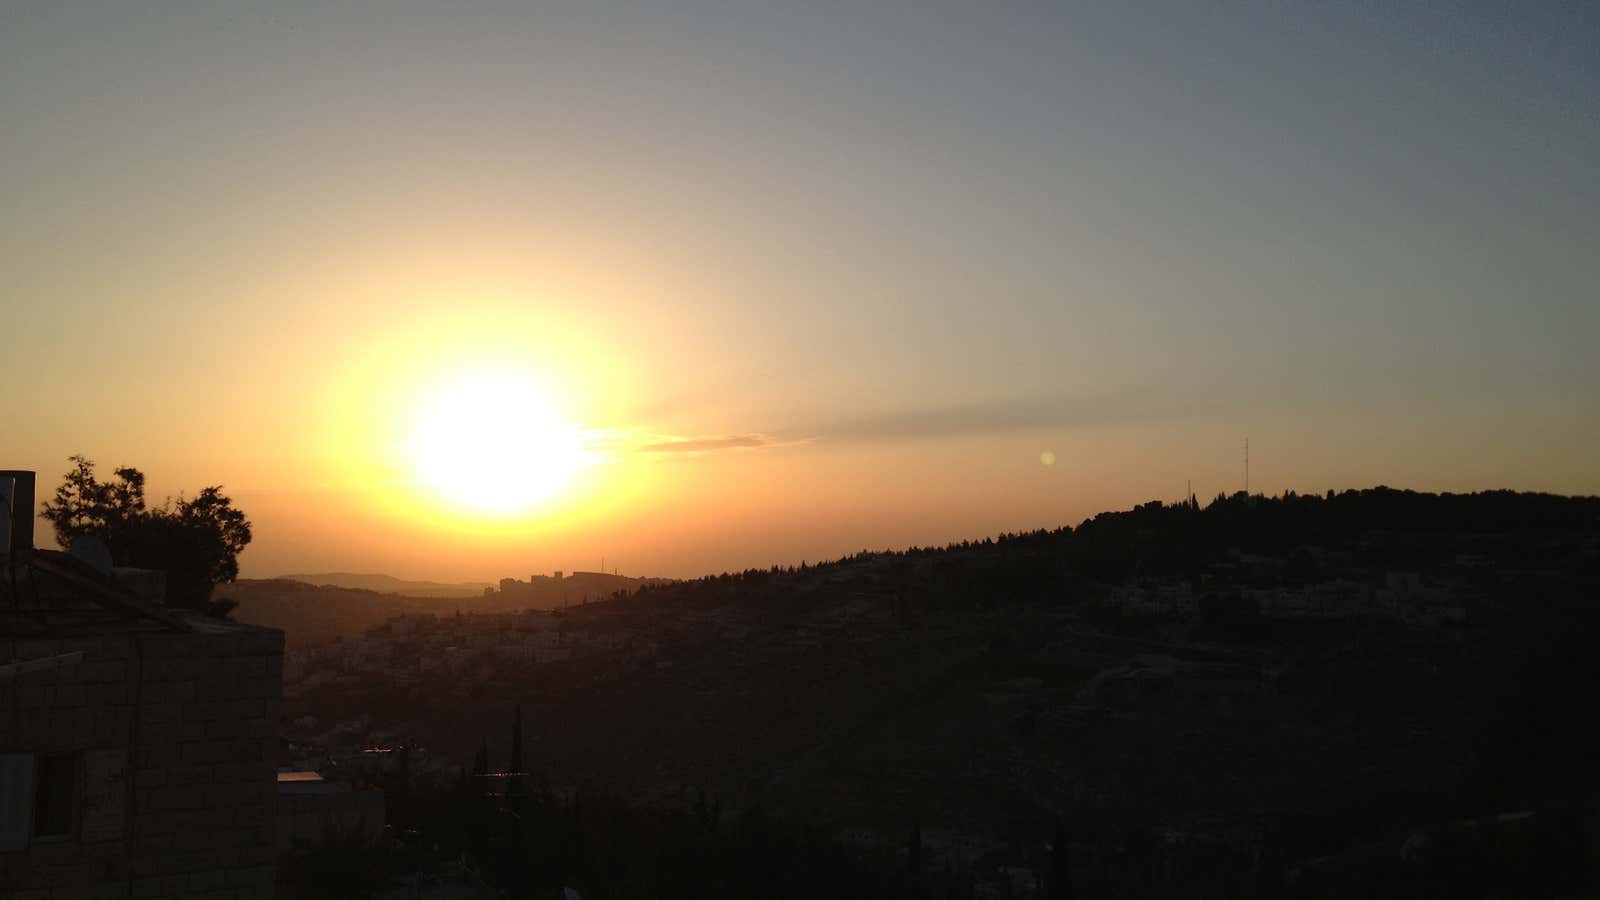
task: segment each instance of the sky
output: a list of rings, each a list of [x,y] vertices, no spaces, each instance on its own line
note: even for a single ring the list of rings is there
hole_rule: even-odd
[[[683,576],[1074,523],[1105,509],[1243,489],[1245,438],[1254,493],[1371,487],[1600,493],[1600,55],[1600,8],[1588,3],[646,3],[9,3],[0,7],[0,303],[9,331],[2,467],[37,469],[46,495],[76,454],[145,471],[154,500],[220,483],[256,525],[242,574],[364,570],[414,578],[490,580],[558,569]],[[485,509],[417,463],[418,442],[465,442],[443,462],[513,508]]]

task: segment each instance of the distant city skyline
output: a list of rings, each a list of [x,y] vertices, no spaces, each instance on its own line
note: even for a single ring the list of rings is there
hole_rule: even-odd
[[[153,499],[220,483],[256,525],[240,573],[379,572],[407,579],[496,581],[600,559],[630,575],[681,577],[1070,524],[1106,509],[1242,490],[1245,437],[1253,492],[1369,487],[1600,493],[1600,301],[1600,71],[1600,10],[1585,5],[1409,4],[1381,8],[1302,3],[1207,9],[1176,3],[931,8],[918,4],[808,4],[776,9],[694,2],[655,8],[397,2],[224,9],[211,4],[7,5],[0,18],[0,272],[13,386],[0,399],[6,467],[37,470],[43,500],[76,454],[145,471]]]

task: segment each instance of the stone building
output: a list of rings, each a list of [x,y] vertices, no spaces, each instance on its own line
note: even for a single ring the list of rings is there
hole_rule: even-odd
[[[150,579],[112,570],[92,557],[32,548],[32,498],[11,519],[7,543],[0,547],[0,900],[191,897],[270,898],[273,893],[275,760],[282,677],[283,632],[169,610],[136,590]]]

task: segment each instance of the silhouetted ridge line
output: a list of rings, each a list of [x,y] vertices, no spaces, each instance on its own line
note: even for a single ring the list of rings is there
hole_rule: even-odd
[[[1194,500],[1174,502],[1151,501],[1126,510],[1102,512],[1073,527],[1014,532],[934,546],[862,551],[831,560],[708,575],[667,586],[684,589],[697,584],[719,584],[728,579],[819,572],[879,560],[979,553],[995,547],[1036,548],[1054,544],[1068,553],[1085,573],[1118,574],[1132,562],[1122,557],[1136,548],[1161,550],[1143,564],[1165,569],[1182,562],[1196,563],[1202,555],[1217,556],[1232,548],[1292,546],[1326,534],[1367,530],[1458,535],[1567,530],[1600,527],[1600,497],[1492,490],[1464,494],[1419,492],[1381,486],[1315,495],[1287,492],[1279,496],[1220,494],[1202,507]]]

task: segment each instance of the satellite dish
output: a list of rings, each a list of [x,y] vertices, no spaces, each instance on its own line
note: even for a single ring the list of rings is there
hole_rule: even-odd
[[[113,565],[112,555],[106,544],[100,538],[85,535],[75,538],[68,549],[70,555],[88,564],[103,576],[111,577]]]

